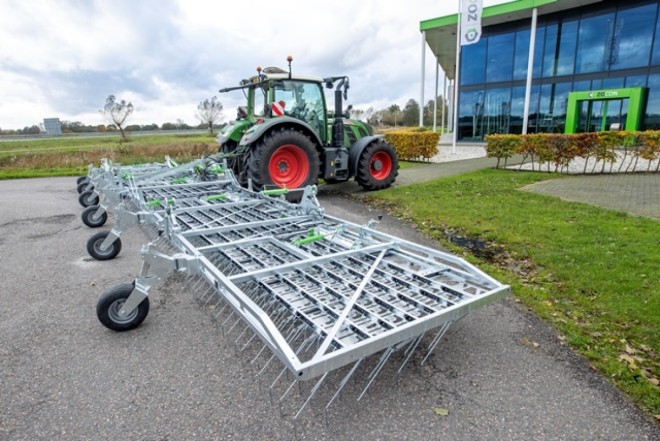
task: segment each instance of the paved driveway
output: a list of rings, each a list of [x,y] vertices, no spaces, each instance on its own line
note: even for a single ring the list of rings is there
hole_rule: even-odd
[[[95,301],[106,287],[132,280],[139,268],[138,251],[146,237],[136,229],[123,236],[124,250],[113,262],[98,262],[88,259],[84,244],[92,232],[80,222],[73,179],[67,178],[0,181],[0,260],[3,272],[0,282],[0,440],[278,440],[282,439],[365,440],[660,440],[659,426],[637,410],[583,361],[564,346],[549,328],[509,298],[475,312],[451,328],[426,365],[415,359],[397,376],[402,357],[390,361],[362,400],[355,401],[369,370],[361,371],[326,413],[324,409],[341,377],[330,378],[296,422],[291,419],[310,387],[295,387],[281,404],[277,400],[284,388],[277,384],[277,396],[268,389],[276,373],[268,371],[259,377],[250,362],[257,350],[249,346],[243,354],[235,343],[237,331],[226,332],[193,299],[189,283],[180,278],[171,278],[153,291],[151,313],[140,328],[120,335],[100,326],[95,316]],[[362,223],[380,214],[325,190],[320,198],[329,213]],[[407,226],[385,215],[380,228],[409,239],[435,245]],[[434,408],[448,409],[448,416],[435,415]]]

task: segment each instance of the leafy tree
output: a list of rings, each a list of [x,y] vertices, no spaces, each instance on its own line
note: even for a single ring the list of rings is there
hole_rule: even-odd
[[[168,122],[161,124],[161,129],[164,130],[175,130],[177,129],[177,125],[173,123],[169,122]]]
[[[221,122],[223,118],[222,114],[223,106],[216,96],[215,96],[210,99],[206,99],[198,104],[196,113],[196,117],[207,126],[210,133],[214,134],[213,128],[214,124]]]
[[[109,95],[106,101],[104,108],[99,112],[103,113],[107,120],[113,123],[119,130],[123,139],[126,140],[126,136],[124,131],[123,124],[132,113],[134,109],[132,103],[128,102],[128,104],[125,100],[117,101],[114,95]]]
[[[416,126],[419,121],[419,115],[420,109],[419,105],[415,99],[409,99],[405,106],[403,110],[403,124],[409,126]]]

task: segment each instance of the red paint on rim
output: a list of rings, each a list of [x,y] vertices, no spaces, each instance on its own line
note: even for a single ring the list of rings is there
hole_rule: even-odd
[[[303,149],[296,145],[292,144],[287,144],[278,148],[272,155],[269,162],[269,174],[272,181],[277,186],[292,189],[301,187],[305,182],[309,174],[310,166],[308,158]]]
[[[384,151],[378,151],[371,156],[369,167],[369,170],[372,177],[377,180],[383,180],[387,178],[390,174],[392,169],[392,159],[388,153]]]

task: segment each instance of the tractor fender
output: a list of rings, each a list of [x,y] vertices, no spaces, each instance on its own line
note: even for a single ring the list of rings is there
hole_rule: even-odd
[[[260,124],[256,124],[246,131],[240,141],[240,146],[252,144],[262,138],[264,135],[272,130],[283,126],[294,127],[312,138],[312,141],[318,146],[322,146],[323,144],[319,136],[310,125],[305,122],[298,119],[287,116],[280,116],[280,117],[269,119]]]
[[[234,141],[238,144],[243,134],[252,124],[252,122],[248,120],[242,120],[240,121],[234,121],[230,123],[224,128],[220,132],[216,138],[219,145],[221,145],[230,140]]]
[[[384,139],[384,135],[373,135],[364,137],[359,140],[352,145],[349,150],[349,168],[350,176],[354,176],[357,175],[357,171],[358,163],[360,157],[365,148],[372,143],[380,139]]]

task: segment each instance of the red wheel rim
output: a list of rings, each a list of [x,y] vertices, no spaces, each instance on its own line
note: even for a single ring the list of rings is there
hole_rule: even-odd
[[[310,167],[308,158],[303,149],[296,145],[288,144],[280,147],[274,152],[269,161],[269,171],[270,177],[273,183],[278,186],[293,189],[301,187],[308,178]]]
[[[383,180],[387,178],[390,174],[392,169],[392,159],[388,153],[384,151],[380,151],[375,153],[371,156],[369,169],[372,177],[377,180]]]

